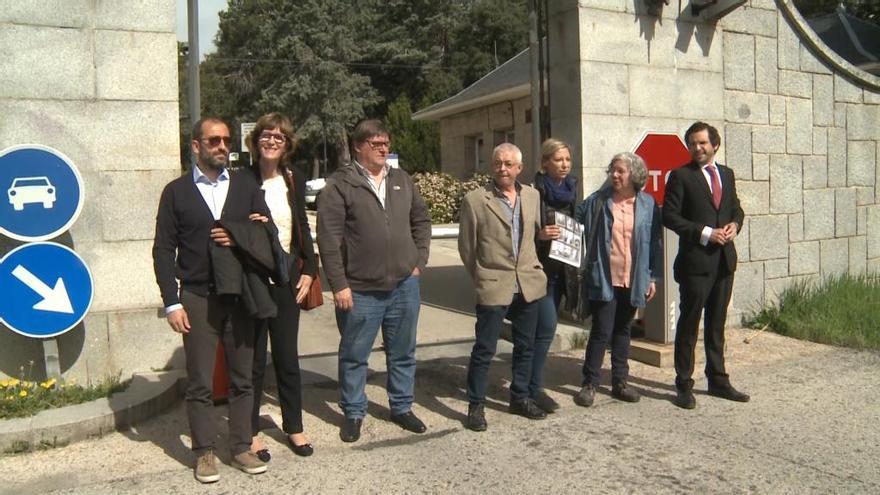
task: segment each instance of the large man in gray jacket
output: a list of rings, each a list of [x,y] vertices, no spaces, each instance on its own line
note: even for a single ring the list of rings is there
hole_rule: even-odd
[[[545,414],[529,396],[528,387],[530,379],[537,317],[536,301],[546,294],[547,280],[537,256],[535,240],[540,230],[540,197],[536,189],[518,182],[517,178],[522,170],[522,153],[514,144],[504,143],[494,148],[492,167],[493,182],[469,193],[462,203],[458,249],[465,267],[473,278],[477,295],[475,341],[468,366],[467,389],[469,404],[467,427],[475,431],[484,431],[487,427],[484,410],[489,364],[495,353],[503,319],[510,318],[513,328],[513,375],[510,390],[510,412],[532,419],[543,419]]]
[[[387,165],[390,142],[389,133],[379,120],[366,120],[359,123],[351,133],[354,162],[336,171],[329,179],[318,200],[318,242],[325,273],[334,295],[337,323],[341,336],[338,367],[341,392],[340,405],[346,417],[339,435],[345,443],[359,440],[361,426],[367,407],[365,388],[368,360],[378,329],[382,328],[388,373],[387,388],[392,421],[409,431],[422,434],[427,428],[411,411],[416,364],[415,357],[416,331],[420,306],[419,276],[427,264],[431,232],[431,222],[426,205],[406,171]]]

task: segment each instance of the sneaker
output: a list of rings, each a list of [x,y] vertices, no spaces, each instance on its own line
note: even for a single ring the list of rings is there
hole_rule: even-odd
[[[208,450],[208,451],[198,456],[194,470],[195,478],[202,483],[213,483],[219,481],[220,477],[219,472],[216,466],[216,462],[214,454],[212,450]]]
[[[248,474],[259,474],[267,471],[266,463],[262,461],[253,453],[249,451],[246,451],[234,456],[232,460],[232,466]]]
[[[542,409],[538,407],[534,400],[530,398],[510,402],[508,411],[512,414],[519,415],[531,419],[542,419],[546,418],[546,412]]]
[[[553,413],[561,406],[542,389],[541,388],[532,398],[538,407],[543,410],[547,413]]]
[[[595,394],[596,389],[590,384],[585,384],[580,390],[574,397],[574,402],[578,405],[584,407],[588,407],[592,406],[594,402]]]
[[[640,394],[634,389],[628,386],[627,382],[620,382],[612,386],[612,396],[622,401],[634,403],[640,401]]]
[[[487,422],[485,417],[483,404],[470,404],[468,408],[468,415],[466,425],[467,428],[473,431],[481,432],[487,430]]]

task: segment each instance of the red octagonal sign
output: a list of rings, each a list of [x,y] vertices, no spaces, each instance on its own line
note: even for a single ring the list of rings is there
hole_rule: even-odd
[[[678,135],[670,133],[647,132],[643,137],[633,152],[638,155],[645,161],[649,175],[645,187],[645,191],[652,195],[659,205],[663,205],[665,186],[670,171],[689,162],[691,158],[686,146]]]

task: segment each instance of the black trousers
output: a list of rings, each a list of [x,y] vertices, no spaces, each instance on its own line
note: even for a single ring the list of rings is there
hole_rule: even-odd
[[[589,301],[592,318],[592,325],[586,350],[583,368],[583,380],[582,385],[591,385],[597,388],[600,384],[600,372],[609,338],[611,342],[611,357],[612,385],[616,385],[627,380],[629,370],[628,359],[631,337],[631,326],[636,310],[631,304],[630,288],[614,287],[611,301]]]
[[[180,299],[189,319],[191,327],[188,333],[183,335],[183,344],[186,358],[187,380],[185,399],[192,440],[192,449],[199,454],[214,447],[217,435],[212,395],[213,387],[213,377],[218,341],[223,342],[230,385],[229,396],[229,447],[233,456],[250,449],[251,440],[250,417],[253,401],[253,392],[251,378],[254,338],[253,326],[254,321],[239,304],[233,300],[212,295],[204,297],[182,290]]]
[[[680,291],[680,314],[676,328],[675,351],[676,387],[680,390],[691,390],[695,382],[692,378],[700,317],[704,315],[704,339],[706,359],[705,373],[711,386],[722,387],[729,386],[729,377],[725,370],[724,355],[724,328],[735,275],[722,267],[717,273],[696,275],[680,275],[676,277]]]
[[[298,336],[300,308],[289,285],[271,287],[274,300],[279,310],[275,318],[257,321],[255,325],[255,347],[253,365],[253,379],[254,397],[251,421],[251,429],[254,436],[259,431],[258,424],[265,372],[267,367],[267,341],[271,339],[273,362],[282,416],[282,429],[286,434],[300,433],[304,431],[302,419],[302,396],[301,377],[298,352]]]

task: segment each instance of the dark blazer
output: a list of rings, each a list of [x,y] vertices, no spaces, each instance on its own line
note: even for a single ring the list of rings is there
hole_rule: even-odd
[[[692,162],[671,172],[665,188],[665,198],[662,210],[664,226],[676,232],[679,236],[679,250],[674,265],[674,273],[677,281],[680,275],[716,273],[724,260],[724,268],[731,273],[736,270],[737,256],[734,244],[730,243],[720,246],[710,242],[707,246],[700,245],[700,239],[703,228],[707,226],[714,228],[722,227],[732,221],[738,223],[738,231],[742,226],[744,215],[736,191],[734,172],[730,168],[716,163],[719,171],[722,188],[722,196],[720,206],[717,211],[713,205],[711,191],[699,164]]]
[[[277,232],[273,224],[243,220],[232,220],[221,223],[234,241],[234,247],[227,247],[212,243],[209,249],[211,261],[215,291],[218,295],[231,295],[240,296],[245,308],[250,315],[256,318],[269,318],[277,316],[277,307],[269,289],[269,277],[280,278],[277,272],[280,266],[276,263],[274,245],[278,245]]]

